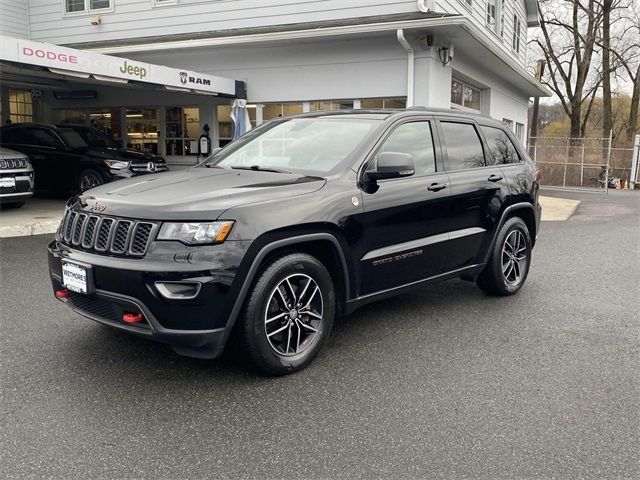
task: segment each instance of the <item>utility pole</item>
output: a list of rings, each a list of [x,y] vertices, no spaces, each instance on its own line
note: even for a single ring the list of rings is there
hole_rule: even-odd
[[[534,102],[531,121],[530,132],[530,143],[529,148],[531,153],[535,148],[535,144],[537,140],[538,132],[538,124],[539,106],[540,98],[535,96]],[[544,71],[546,63],[544,59],[537,60],[535,78],[539,81],[541,81]]]

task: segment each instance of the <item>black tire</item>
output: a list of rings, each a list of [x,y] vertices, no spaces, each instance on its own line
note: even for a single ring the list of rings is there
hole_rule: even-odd
[[[294,253],[277,258],[262,269],[248,295],[242,315],[238,320],[238,348],[256,369],[269,375],[281,375],[291,373],[307,366],[317,354],[330,334],[335,316],[335,293],[333,283],[330,275],[322,263],[314,257],[301,253]],[[295,297],[303,303],[309,302],[309,307],[293,305],[291,308],[283,303]],[[293,334],[295,346],[285,342],[284,338],[291,340]],[[311,314],[318,315],[319,311],[321,319],[313,318]],[[269,320],[282,315],[288,316]],[[318,287],[317,291],[310,284]],[[321,306],[320,313],[317,305]],[[282,332],[273,334],[278,330]]]
[[[504,296],[515,294],[522,286],[526,280],[530,266],[532,249],[530,233],[524,221],[519,217],[511,217],[504,223],[499,232],[486,266],[479,276],[476,281],[479,288],[489,295]],[[517,250],[517,254],[512,252]]]
[[[92,188],[94,188],[105,183],[102,174],[98,171],[94,169],[86,169],[79,174],[77,179],[76,186],[79,192],[83,192]]]

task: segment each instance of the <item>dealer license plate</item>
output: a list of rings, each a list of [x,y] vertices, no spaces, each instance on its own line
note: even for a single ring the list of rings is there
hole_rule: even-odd
[[[62,282],[65,287],[74,292],[85,294],[93,293],[92,271],[91,266],[87,265],[78,264],[74,262],[66,261],[62,261]]]
[[[9,188],[14,189],[16,185],[15,178],[13,177],[0,177],[0,188]]]

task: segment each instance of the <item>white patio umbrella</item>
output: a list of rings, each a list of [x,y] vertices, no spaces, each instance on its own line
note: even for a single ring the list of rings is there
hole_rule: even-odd
[[[236,99],[233,104],[230,115],[234,124],[234,128],[233,141],[247,132],[252,128],[249,116],[247,111],[245,99]]]

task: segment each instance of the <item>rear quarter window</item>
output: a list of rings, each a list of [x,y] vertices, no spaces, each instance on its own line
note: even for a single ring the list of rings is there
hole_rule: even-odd
[[[498,165],[518,163],[522,161],[513,143],[507,134],[502,130],[498,128],[485,126],[481,126],[481,130],[485,137],[489,149],[489,153],[487,156],[487,165]]]

